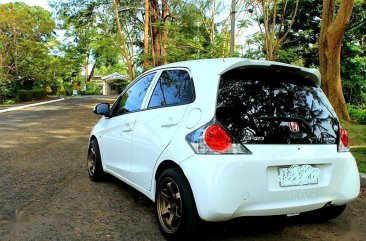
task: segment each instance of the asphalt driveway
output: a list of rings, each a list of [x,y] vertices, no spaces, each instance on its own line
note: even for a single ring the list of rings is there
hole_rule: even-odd
[[[111,177],[104,182],[94,183],[89,180],[85,166],[86,160],[88,136],[92,127],[99,118],[90,111],[97,102],[113,102],[113,98],[103,97],[75,97],[58,102],[0,114],[0,240],[164,240],[159,231],[154,215],[154,206],[152,202],[121,182]],[[342,216],[334,220],[320,224],[297,218],[290,219],[280,218],[246,218],[224,223],[206,224],[202,231],[206,240],[255,240],[259,241],[298,240],[366,240],[366,197],[362,196],[350,204]]]

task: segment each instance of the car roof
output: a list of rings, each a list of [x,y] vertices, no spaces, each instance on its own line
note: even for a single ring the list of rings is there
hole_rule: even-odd
[[[221,75],[226,72],[232,69],[245,66],[258,66],[271,67],[275,66],[279,68],[292,70],[298,70],[301,74],[305,76],[314,82],[318,86],[320,86],[320,72],[316,69],[311,68],[306,68],[298,66],[282,63],[273,61],[259,60],[254,60],[243,58],[216,58],[214,59],[204,59],[185,61],[172,63],[160,66],[153,69],[151,71],[163,69],[168,68],[183,68],[194,69],[199,68],[200,71],[205,72],[205,71],[219,75]]]

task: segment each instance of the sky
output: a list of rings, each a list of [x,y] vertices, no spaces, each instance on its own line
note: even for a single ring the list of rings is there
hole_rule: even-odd
[[[23,2],[31,6],[40,6],[50,11],[51,10],[48,4],[47,0],[15,0],[17,1],[13,0],[0,0],[1,5],[2,4],[4,3],[15,2]]]

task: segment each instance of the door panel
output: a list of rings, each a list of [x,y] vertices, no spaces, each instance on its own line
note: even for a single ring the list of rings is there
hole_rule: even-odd
[[[131,159],[132,160],[131,177],[133,182],[147,190],[151,190],[151,184],[152,176],[155,164],[158,158],[173,137],[181,122],[188,105],[184,105],[180,106],[176,106],[154,109],[141,112],[136,121],[135,126],[135,130],[133,134],[133,139]]]
[[[111,118],[106,120],[105,128],[102,132],[101,137],[103,163],[104,163],[106,170],[130,180],[131,156],[131,151],[132,135],[134,130],[136,118],[140,114],[143,104],[146,99],[148,91],[156,73],[154,72],[145,75],[135,81],[118,99],[113,106],[111,112]]]
[[[131,173],[132,181],[147,190],[151,190],[151,181],[155,164],[160,155],[170,142],[178,128],[181,122],[189,103],[193,102],[194,96],[194,89],[193,82],[189,73],[186,69],[172,69],[162,71],[156,83],[146,110],[140,113],[136,121],[133,137],[131,160]]]
[[[128,114],[125,115],[117,116],[106,121],[105,129],[102,131],[101,144],[103,162],[106,168],[111,171],[117,174],[126,178],[129,178],[129,174],[131,157],[131,145],[133,129],[135,125],[136,117],[141,112],[136,112]]]

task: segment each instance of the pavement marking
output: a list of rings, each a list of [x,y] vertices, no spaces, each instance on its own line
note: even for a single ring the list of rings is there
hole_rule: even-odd
[[[63,98],[55,100],[54,100],[42,102],[31,104],[18,106],[16,107],[12,107],[2,110],[0,110],[0,113],[8,112],[22,109],[35,106],[51,103],[66,100]]]

